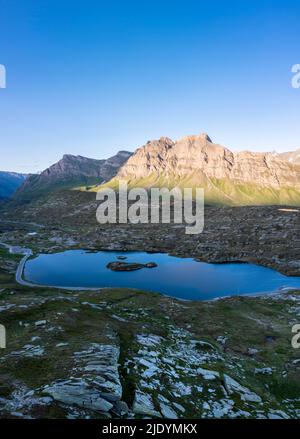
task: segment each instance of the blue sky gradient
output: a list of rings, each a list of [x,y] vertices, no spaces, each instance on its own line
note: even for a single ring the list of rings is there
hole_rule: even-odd
[[[187,135],[207,131],[214,141],[235,150],[287,150],[300,148],[300,89],[291,88],[291,66],[300,63],[300,1],[230,0],[226,1],[176,0],[127,1],[77,0],[0,0],[0,63],[7,68],[7,89],[0,89],[0,169],[27,172],[40,171],[59,159],[65,153],[79,154],[96,158],[106,158],[121,149],[133,150],[148,140],[166,135],[174,139]]]

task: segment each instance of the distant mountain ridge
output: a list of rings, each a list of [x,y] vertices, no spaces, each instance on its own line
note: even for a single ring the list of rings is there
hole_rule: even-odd
[[[300,150],[284,153],[263,153],[246,151],[240,152],[233,152],[229,149],[213,142],[206,132],[198,135],[185,136],[175,142],[166,136],[156,140],[149,141],[133,153],[125,151],[120,151],[114,156],[105,160],[97,160],[81,156],[67,155],[38,175],[29,175],[14,195],[14,201],[29,201],[60,189],[72,189],[79,188],[83,191],[96,191],[102,186],[117,187],[120,179],[127,181],[130,187],[201,187],[205,189],[205,199],[208,204],[229,205],[275,204],[300,205]]]
[[[118,170],[131,155],[131,153],[126,151],[119,151],[116,155],[107,159],[98,160],[80,156],[76,156],[68,154],[64,155],[63,158],[39,174],[30,175],[16,193],[14,198],[17,200],[21,199],[26,200],[30,200],[50,192],[61,189],[70,189],[78,186],[87,185],[91,185],[107,181],[117,174]]]
[[[293,164],[299,164],[300,166],[300,148],[294,151],[291,151],[283,153],[279,153],[278,155],[280,158]]]
[[[3,200],[9,199],[15,192],[23,183],[28,175],[24,174],[13,172],[0,171],[0,199]]]
[[[300,165],[293,163],[283,155],[271,153],[241,152],[232,152],[228,148],[214,143],[206,133],[198,135],[187,136],[175,141],[167,137],[162,137],[158,140],[149,141],[134,153],[121,168],[115,178],[108,182],[107,186],[115,187],[120,179],[125,180],[133,187],[204,187],[206,196],[206,202],[214,204],[236,205],[259,204],[283,204],[300,205]]]

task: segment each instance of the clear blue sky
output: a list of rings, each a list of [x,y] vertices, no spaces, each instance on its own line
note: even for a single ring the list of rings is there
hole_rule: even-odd
[[[300,1],[229,0],[225,1],[177,0],[75,0],[0,0],[0,64],[5,64],[7,71],[7,90],[0,89],[0,169],[27,172],[39,171],[56,161],[65,153],[79,154],[97,158],[108,157],[120,149],[133,150],[150,139],[166,135],[174,139],[190,134],[206,131],[217,142],[236,150],[288,150],[300,147],[300,89],[291,88],[291,66],[300,62]]]

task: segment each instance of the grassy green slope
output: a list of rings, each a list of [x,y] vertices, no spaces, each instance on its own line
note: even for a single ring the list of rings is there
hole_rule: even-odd
[[[291,187],[283,187],[279,189],[259,185],[250,182],[244,183],[234,182],[228,179],[209,179],[202,174],[197,173],[185,178],[175,176],[157,176],[157,174],[151,174],[145,178],[132,180],[128,180],[128,188],[139,187],[149,188],[154,187],[163,187],[172,188],[176,186],[183,188],[191,188],[202,187],[205,191],[205,198],[206,204],[217,205],[237,206],[250,205],[283,205],[300,206],[300,191]],[[101,188],[109,188],[118,189],[119,180],[115,178],[103,185],[98,185],[90,187],[81,187],[80,190],[96,192]]]

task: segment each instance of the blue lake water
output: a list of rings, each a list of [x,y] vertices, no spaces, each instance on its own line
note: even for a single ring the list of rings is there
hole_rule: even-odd
[[[150,254],[143,252],[118,252],[108,251],[92,252],[80,250],[71,250],[53,254],[41,254],[27,261],[24,270],[24,279],[35,284],[62,287],[83,288],[120,287],[132,288],[161,293],[183,299],[196,300],[205,300],[223,296],[271,292],[286,287],[300,288],[300,277],[287,277],[274,270],[253,264],[234,263],[220,264],[211,264],[194,261],[190,258],[179,258],[160,253]],[[129,272],[116,272],[106,268],[107,264],[112,261],[118,261],[117,256],[127,256],[126,262],[137,262],[142,263],[155,262],[159,265],[155,268],[144,268],[140,270]]]

